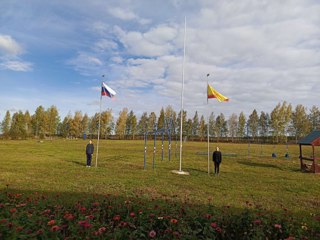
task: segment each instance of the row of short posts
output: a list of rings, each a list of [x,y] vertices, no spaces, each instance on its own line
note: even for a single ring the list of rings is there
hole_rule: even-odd
[[[161,137],[162,141],[161,150],[162,150],[161,157],[161,161],[165,160],[164,159],[164,136],[166,132],[168,135],[168,160],[171,161],[171,131],[170,126],[167,130],[164,128],[158,130],[155,124],[154,130],[155,131],[151,132],[146,131],[144,135],[144,169],[146,169],[147,153],[147,141],[149,133],[154,135],[153,160],[152,161],[152,168],[155,169],[156,148],[156,143],[157,135],[159,134],[163,135]]]

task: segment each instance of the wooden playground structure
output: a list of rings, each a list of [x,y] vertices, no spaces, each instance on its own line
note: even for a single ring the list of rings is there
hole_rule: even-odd
[[[300,155],[299,154],[301,169],[301,171],[305,172],[316,173],[320,173],[320,157],[317,157],[316,154],[315,147],[316,147],[320,146],[320,130],[318,130],[312,132],[304,138],[299,141]],[[309,157],[304,156],[302,152],[303,148],[302,146],[311,146],[312,148],[312,155]]]

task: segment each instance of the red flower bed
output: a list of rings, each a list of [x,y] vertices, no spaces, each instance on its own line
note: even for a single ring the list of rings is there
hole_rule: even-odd
[[[276,214],[260,208],[255,208],[253,204],[246,204],[246,208],[241,212],[233,213],[230,206],[215,211],[210,202],[207,206],[194,206],[183,203],[183,207],[179,203],[171,201],[167,198],[163,201],[145,201],[137,197],[133,197],[129,199],[122,199],[118,197],[107,196],[78,201],[73,204],[61,205],[60,195],[56,195],[53,199],[45,195],[36,193],[32,195],[15,194],[2,191],[0,195],[0,239],[121,239],[288,239],[320,239],[320,215],[314,213],[311,219],[301,219],[301,217],[295,217],[285,208],[282,213]]]

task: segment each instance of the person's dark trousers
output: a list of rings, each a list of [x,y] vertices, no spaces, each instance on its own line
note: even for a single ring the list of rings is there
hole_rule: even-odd
[[[91,166],[92,155],[90,154],[86,154],[87,156],[87,164],[85,165],[90,166]]]
[[[218,163],[214,162],[214,172],[215,174],[219,174],[219,169],[220,163]]]

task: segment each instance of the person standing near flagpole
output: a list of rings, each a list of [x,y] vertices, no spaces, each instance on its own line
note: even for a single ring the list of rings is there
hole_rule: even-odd
[[[220,165],[222,161],[222,155],[220,150],[219,147],[216,147],[216,151],[213,152],[213,156],[214,168],[214,173],[215,175],[219,175],[219,171]]]
[[[97,147],[96,158],[95,167],[99,166],[98,165],[98,161],[99,147],[100,134],[101,120],[101,104],[102,96],[106,96],[112,98],[116,95],[116,93],[113,89],[108,86],[103,82],[102,83],[101,87],[100,104],[99,118],[98,131]],[[104,76],[105,75],[101,76],[104,77]]]
[[[229,100],[230,99],[226,97],[213,88],[209,83],[208,85],[208,79],[207,82],[207,103],[209,98],[215,98],[220,102],[228,102]],[[222,160],[222,156],[220,150],[219,152],[219,147],[217,147],[213,154],[214,170],[214,174],[218,174],[219,176],[219,167]],[[209,156],[209,117],[208,120],[208,175],[210,175]],[[209,75],[210,74],[207,74],[207,78]]]
[[[87,159],[86,163],[86,167],[91,167],[92,156],[94,152],[94,144],[93,146],[92,140],[90,140],[86,147],[86,155]]]

